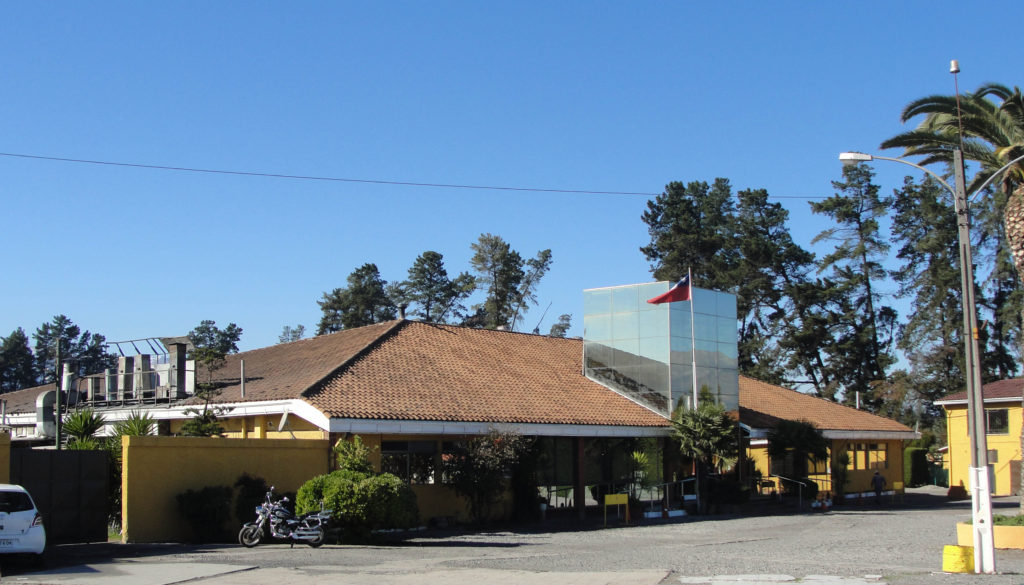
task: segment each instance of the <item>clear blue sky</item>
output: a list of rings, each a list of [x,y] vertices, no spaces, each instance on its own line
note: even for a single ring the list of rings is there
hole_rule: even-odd
[[[1024,6],[1015,2],[522,2],[508,3],[436,2],[97,2],[6,2],[0,22],[0,78],[4,86],[0,123],[0,152],[164,166],[390,181],[659,193],[667,182],[729,178],[736,189],[765,188],[790,210],[794,237],[805,247],[826,222],[808,213],[808,198],[831,196],[842,150],[877,152],[879,142],[907,128],[898,121],[903,105],[923,95],[953,93],[949,59],[961,61],[960,89],[969,91],[989,80],[1019,86],[1024,47],[1019,41]],[[522,328],[531,331],[550,302],[542,332],[563,312],[574,315],[573,335],[582,335],[582,289],[651,280],[650,268],[638,249],[649,241],[641,216],[649,196],[513,192],[262,178],[46,161],[0,156],[2,267],[0,336],[22,326],[29,334],[59,312],[109,340],[184,334],[206,318],[243,327],[243,350],[274,344],[284,325],[303,324],[312,333],[320,317],[316,301],[364,262],[375,262],[386,280],[401,280],[416,257],[426,249],[443,253],[450,274],[469,269],[470,245],[483,232],[500,235],[526,257],[551,247],[554,263]],[[881,162],[877,181],[888,192],[910,168]]]

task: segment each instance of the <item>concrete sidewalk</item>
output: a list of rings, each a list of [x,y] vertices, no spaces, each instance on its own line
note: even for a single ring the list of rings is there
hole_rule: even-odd
[[[309,566],[290,568],[262,568],[254,566],[196,563],[170,563],[143,561],[127,561],[82,565],[22,574],[2,580],[29,585],[171,585],[185,582],[206,585],[252,585],[256,583],[273,583],[277,585],[316,585],[320,584],[361,585],[371,582],[377,585],[474,585],[482,583],[498,585],[658,585],[669,575],[665,570],[610,572],[540,572],[473,569],[435,570],[397,575],[374,572],[355,572],[340,566]],[[694,583],[719,583],[719,581],[698,581]],[[778,580],[765,583],[777,584]]]
[[[430,570],[399,575],[374,572],[355,572],[340,566],[308,566],[292,568],[261,568],[256,566],[128,561],[70,567],[20,575],[13,578],[14,582],[33,585],[172,585],[186,582],[204,585],[251,585],[255,583],[273,583],[277,585],[362,585],[371,582],[377,585],[476,585],[482,583],[490,585],[657,585],[664,582],[670,573],[662,570],[607,572],[540,572],[473,569]],[[677,577],[676,582],[689,585],[781,585],[798,582],[802,585],[877,585],[884,582],[876,575],[849,577],[810,575],[799,579],[789,575],[718,575],[702,577]]]

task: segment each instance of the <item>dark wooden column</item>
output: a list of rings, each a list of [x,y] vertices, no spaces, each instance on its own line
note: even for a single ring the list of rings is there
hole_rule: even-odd
[[[573,467],[574,503],[578,520],[584,520],[586,515],[586,495],[584,455],[584,437],[575,437],[575,451]]]

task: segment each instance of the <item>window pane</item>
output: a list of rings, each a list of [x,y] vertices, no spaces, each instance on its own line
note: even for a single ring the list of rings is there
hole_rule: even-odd
[[[381,466],[382,473],[390,473],[404,480],[408,480],[408,476],[407,455],[399,453],[382,453]]]
[[[986,410],[987,426],[987,434],[1008,434],[1009,430],[1008,409],[990,409]]]
[[[409,465],[409,480],[412,483],[429,484],[435,483],[435,459],[433,454],[421,453],[410,454]]]

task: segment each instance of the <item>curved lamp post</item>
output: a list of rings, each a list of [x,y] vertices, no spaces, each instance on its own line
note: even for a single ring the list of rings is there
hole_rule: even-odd
[[[880,156],[856,152],[843,152],[838,158],[846,165],[872,161],[876,159],[896,162],[914,167],[928,174],[940,183],[953,197],[957,221],[961,276],[963,315],[963,330],[966,364],[965,372],[968,412],[968,432],[970,441],[971,461],[969,476],[972,498],[974,549],[975,547],[975,573],[994,573],[995,569],[990,487],[989,483],[986,426],[982,392],[980,358],[974,287],[974,279],[969,230],[969,212],[965,186],[963,157],[960,149],[953,149],[955,188],[950,186],[942,177],[929,169],[904,159]],[[1024,160],[1023,156],[1011,161],[993,173],[975,192],[981,192],[999,175],[1016,163]]]

